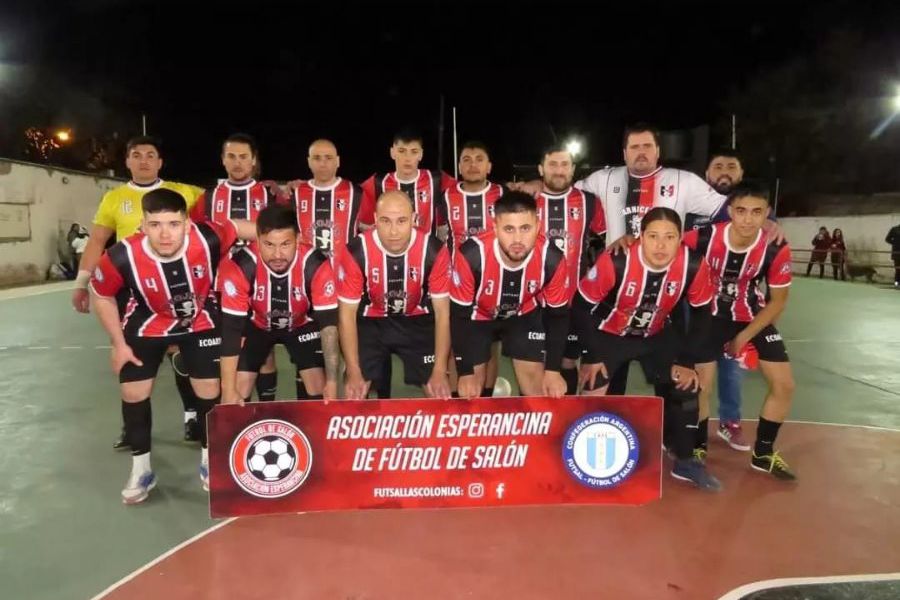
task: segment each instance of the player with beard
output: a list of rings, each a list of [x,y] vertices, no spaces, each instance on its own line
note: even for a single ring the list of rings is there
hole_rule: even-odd
[[[295,213],[287,207],[273,205],[261,210],[256,221],[257,241],[237,251],[221,263],[216,286],[220,293],[223,314],[221,371],[223,403],[243,404],[249,397],[258,373],[275,344],[284,344],[311,397],[336,399],[340,351],[336,324],[337,302],[336,284],[331,263],[323,253],[299,242]],[[241,336],[246,338],[242,347]]]
[[[484,388],[485,373],[492,341],[502,339],[502,352],[511,359],[521,395],[560,396],[566,393],[566,384],[560,373],[568,328],[569,277],[565,254],[541,234],[534,197],[520,192],[508,192],[494,204],[494,230],[469,238],[453,256],[453,279],[451,287],[453,348],[459,376],[458,391],[460,396],[469,398],[478,396]]]
[[[550,146],[543,154],[539,170],[543,183],[543,189],[536,199],[542,233],[566,254],[570,282],[577,282],[591,263],[589,249],[603,249],[606,228],[603,212],[592,193],[576,189],[572,185],[575,167],[571,153],[562,146]],[[577,361],[581,356],[582,350],[573,322],[569,330],[565,354],[562,362],[561,373],[566,382],[568,395],[577,393],[578,378]],[[577,292],[577,286],[573,285],[569,287],[571,297]]]
[[[254,138],[248,134],[236,133],[227,137],[222,146],[221,159],[227,175],[227,179],[215,187],[205,192],[191,211],[192,221],[201,222],[207,220],[222,223],[227,220],[241,220],[255,222],[260,212],[271,203],[279,201],[280,189],[272,182],[260,182],[255,179],[259,171],[258,146]],[[266,360],[259,373],[256,383],[257,394],[260,401],[274,401],[277,390],[277,371],[273,352]]]
[[[740,451],[750,451],[750,446],[744,438],[741,422],[741,396],[742,370],[737,360],[723,354],[717,361],[718,375],[717,380],[719,425],[716,434],[731,448]],[[735,186],[742,182],[744,173],[739,155],[734,149],[721,149],[711,154],[706,173],[706,181],[719,193],[727,196]],[[701,457],[707,453],[707,439],[709,408],[708,396],[701,395],[699,432],[697,450]],[[710,223],[710,219],[698,215],[688,214],[685,223],[685,231],[697,229]],[[728,220],[727,211],[718,214],[716,221]]]

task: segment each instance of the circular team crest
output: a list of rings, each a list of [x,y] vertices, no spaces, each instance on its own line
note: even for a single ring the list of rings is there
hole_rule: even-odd
[[[633,473],[638,463],[639,453],[639,445],[637,435],[632,427],[625,421],[613,413],[597,412],[582,416],[570,426],[563,439],[562,456],[566,469],[580,484],[596,489],[610,488],[618,485]]]
[[[273,419],[268,419],[251,424],[240,433],[232,444],[229,454],[230,471],[235,482],[246,492],[259,498],[279,498],[292,493],[304,483],[310,471],[312,462],[312,448],[306,435],[296,426],[285,421]]]

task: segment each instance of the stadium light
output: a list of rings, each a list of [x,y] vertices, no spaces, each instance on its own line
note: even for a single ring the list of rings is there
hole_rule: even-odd
[[[56,132],[55,137],[61,142],[66,143],[72,140],[72,136],[70,130],[60,130]]]
[[[900,112],[900,86],[898,86],[896,93],[893,100],[894,107],[895,111]]]
[[[572,156],[574,160],[578,160],[577,159],[581,154],[583,150],[583,146],[580,140],[575,138],[571,138],[565,145],[566,149]]]

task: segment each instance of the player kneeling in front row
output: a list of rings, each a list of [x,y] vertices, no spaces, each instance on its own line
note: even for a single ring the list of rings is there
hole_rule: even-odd
[[[677,479],[688,481],[705,490],[718,491],[722,486],[706,469],[705,463],[693,454],[695,435],[699,417],[698,391],[699,379],[694,369],[694,360],[707,333],[712,289],[708,268],[701,255],[684,246],[681,239],[681,218],[671,208],[655,207],[642,218],[640,242],[615,255],[604,252],[579,284],[579,292],[573,303],[573,317],[576,321],[579,338],[588,351],[583,360],[581,379],[588,395],[602,395],[606,393],[610,375],[633,360],[640,362],[648,380],[656,385],[666,404],[667,420],[671,423],[672,445],[676,456],[671,475]],[[684,297],[691,305],[691,330],[685,340],[669,317]]]
[[[414,227],[415,217],[412,201],[403,191],[384,192],[375,203],[375,227],[354,238],[338,255],[339,327],[341,344],[346,366],[345,396],[349,399],[366,399],[370,388],[381,389],[386,383],[379,380],[394,353],[400,357],[404,366],[404,382],[423,387],[428,396],[446,398],[450,395],[447,371],[450,348],[449,251],[435,236]]]
[[[336,323],[337,297],[335,279],[330,261],[322,252],[299,242],[297,219],[293,209],[272,204],[261,211],[256,221],[257,241],[239,250],[221,263],[217,283],[222,305],[222,344],[221,371],[223,404],[241,404],[249,399],[260,370],[275,344],[283,344],[299,372],[308,393],[313,398],[336,399],[340,353]],[[241,335],[246,338],[241,348]]]
[[[760,186],[745,182],[735,187],[729,197],[730,222],[716,224],[688,233],[685,237],[686,244],[703,254],[710,268],[714,289],[714,301],[711,305],[712,316],[708,342],[697,367],[701,382],[701,406],[708,406],[708,397],[716,370],[716,362],[725,352],[732,357],[740,356],[751,343],[758,353],[760,369],[768,385],[768,391],[760,414],[756,441],[750,463],[754,469],[766,472],[781,480],[795,480],[796,476],[774,448],[774,443],[781,425],[788,415],[795,385],[789,360],[782,337],[773,324],[785,308],[792,276],[790,248],[787,244],[770,242],[763,229],[770,211],[767,190]],[[700,423],[698,445],[705,448],[706,421]],[[763,277],[767,284],[769,301],[759,289]]]
[[[142,231],[117,243],[104,254],[91,279],[91,288],[95,296],[95,310],[112,343],[112,367],[119,377],[126,434],[132,448],[133,462],[131,474],[122,493],[123,502],[130,504],[144,501],[157,482],[150,463],[151,429],[152,422],[150,398],[159,365],[169,345],[176,345],[182,354],[197,400],[202,450],[200,476],[204,489],[208,489],[208,469],[206,416],[220,396],[218,360],[221,340],[218,328],[218,308],[210,298],[217,267],[239,236],[235,224],[193,223],[188,219],[185,198],[171,189],[159,188],[144,195]],[[115,296],[124,287],[130,288],[135,305],[120,324]],[[241,227],[241,237],[253,237],[252,228]]]
[[[464,241],[454,256],[451,290],[452,310],[452,341],[459,377],[458,386],[459,396],[468,398],[479,396],[482,390],[492,342],[497,339],[502,340],[502,353],[511,358],[520,393],[526,396],[544,395],[558,397],[566,393],[566,384],[560,373],[568,330],[569,278],[565,254],[540,233],[535,198],[522,192],[509,192],[494,203],[494,229]]]

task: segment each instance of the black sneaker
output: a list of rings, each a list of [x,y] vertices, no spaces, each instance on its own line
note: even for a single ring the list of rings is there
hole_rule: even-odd
[[[200,442],[200,428],[198,420],[195,418],[191,418],[184,423],[184,442]]]
[[[131,450],[130,444],[127,440],[126,435],[124,428],[123,428],[118,439],[114,442],[113,447],[114,450]]]
[[[756,470],[768,473],[777,479],[785,481],[793,481],[797,479],[796,475],[793,473],[788,465],[780,456],[777,451],[771,454],[759,456],[753,451],[751,461],[751,467]]]

